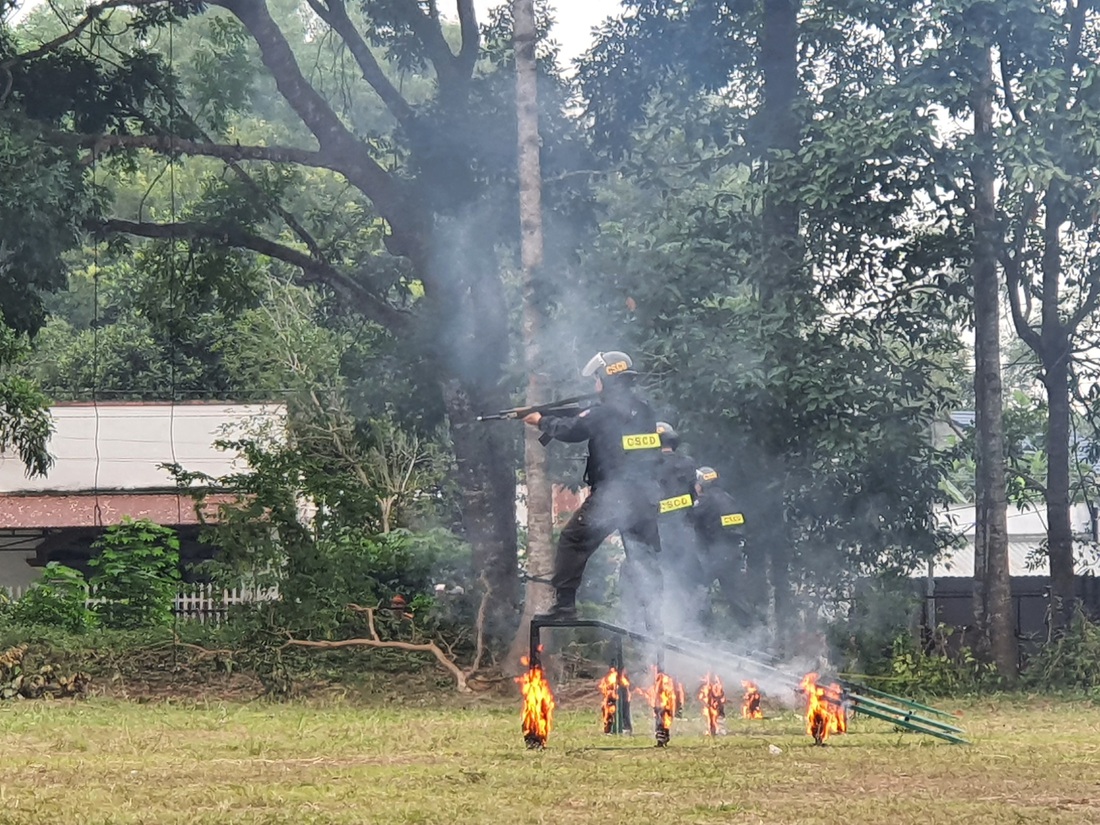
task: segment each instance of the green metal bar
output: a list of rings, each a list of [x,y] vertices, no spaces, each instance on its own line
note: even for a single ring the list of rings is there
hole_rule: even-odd
[[[907,721],[913,721],[925,726],[958,734],[965,734],[964,729],[916,714],[908,710],[896,708],[887,704],[878,702],[855,694],[851,694],[855,699],[857,705],[862,704],[867,705],[881,712],[897,714]]]
[[[905,721],[914,720],[920,724],[942,730],[960,734],[965,733],[962,729],[945,723],[918,715],[904,709],[896,708],[856,694],[849,694],[849,698],[855,702],[855,711],[859,711],[861,705],[867,705],[883,713],[893,713],[904,717]]]
[[[939,730],[929,729],[890,717],[889,715],[880,713],[871,709],[865,708],[860,711],[866,715],[903,727],[914,732],[925,734],[938,738],[953,744],[970,744],[967,740]]]
[[[922,710],[947,718],[955,718],[952,714],[942,710],[894,695],[889,694],[859,683],[849,682],[840,679],[840,684],[848,690],[854,693],[867,694],[893,703],[905,705]]]

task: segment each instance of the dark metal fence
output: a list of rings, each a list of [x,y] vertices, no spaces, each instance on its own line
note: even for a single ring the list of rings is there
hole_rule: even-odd
[[[934,593],[925,595],[925,609],[922,613],[922,629],[926,635],[931,633],[928,618],[934,616],[933,626],[946,625],[954,631],[948,639],[948,646],[953,649],[974,644],[973,605],[973,579],[961,577],[942,577],[934,580]],[[1049,576],[1012,577],[1011,590],[1015,630],[1021,661],[1034,654],[1050,637],[1051,590]],[[1077,576],[1076,581],[1076,595],[1079,604],[1086,614],[1095,620],[1100,620],[1100,578],[1092,576]]]

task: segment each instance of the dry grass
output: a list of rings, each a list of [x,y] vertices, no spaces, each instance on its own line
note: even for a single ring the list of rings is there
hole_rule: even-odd
[[[695,718],[677,725],[669,749],[655,749],[648,734],[629,739],[599,735],[593,707],[565,707],[545,752],[526,752],[518,731],[518,704],[465,708],[358,707],[345,704],[139,704],[97,699],[82,703],[19,703],[0,706],[0,822],[7,823],[341,823],[535,823],[616,825],[629,822],[700,823],[819,823],[911,825],[930,823],[1100,823],[1100,717],[1092,704],[1009,699],[964,706],[962,721],[975,744],[957,747],[893,730],[887,725],[857,718],[851,734],[815,749],[792,712],[756,723],[733,722],[729,736],[708,740]]]

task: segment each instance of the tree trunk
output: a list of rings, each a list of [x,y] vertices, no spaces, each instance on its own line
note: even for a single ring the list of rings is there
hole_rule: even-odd
[[[1041,358],[1044,370],[1043,380],[1048,399],[1046,500],[1049,568],[1052,582],[1052,601],[1051,620],[1054,631],[1058,632],[1065,628],[1072,613],[1075,595],[1073,541],[1070,514],[1070,425],[1069,370],[1070,348],[1069,335],[1060,315],[1061,244],[1060,229],[1065,214],[1059,203],[1059,187],[1053,183],[1047,195],[1043,251],[1041,264],[1043,285],[1042,299]]]
[[[1000,354],[1000,291],[995,249],[995,173],[991,163],[993,76],[991,52],[986,47],[978,64],[979,72],[972,98],[977,152],[971,168],[975,191],[975,233],[972,272],[974,294],[976,426],[977,439],[974,612],[979,655],[996,666],[999,674],[1010,682],[1016,678],[1017,654],[1012,606],[1008,557],[1002,384]]]
[[[799,247],[799,205],[790,198],[780,181],[785,162],[777,157],[779,152],[797,152],[800,130],[794,111],[798,90],[798,0],[765,0],[761,44],[761,69],[764,78],[761,117],[765,139],[764,151],[769,164],[769,183],[762,214],[765,266],[764,281],[761,286],[761,302],[765,309],[790,309],[798,289],[798,272],[801,262]],[[769,565],[780,648],[790,636],[789,620],[795,615],[791,592],[790,573],[792,557],[789,539],[781,529],[776,529],[768,543]],[[798,312],[787,311],[783,314],[794,326],[799,324]],[[798,328],[785,331],[792,337],[798,337]],[[783,462],[774,460],[771,465],[779,467]]]
[[[518,139],[518,168],[523,296],[523,317],[522,330],[525,365],[529,376],[526,399],[528,406],[548,401],[548,383],[544,374],[540,338],[544,317],[539,288],[543,258],[543,235],[541,205],[541,180],[538,111],[535,14],[533,0],[514,0],[513,7]],[[533,614],[549,609],[553,589],[544,582],[552,574],[553,558],[552,489],[547,469],[547,451],[538,441],[538,432],[525,428],[525,473],[527,513],[527,547],[526,570],[530,578],[526,584],[523,614],[509,653],[506,669],[517,667],[528,642],[528,626]]]
[[[1070,452],[1069,448],[1070,408],[1068,394],[1068,367],[1063,356],[1045,368],[1044,381],[1048,396],[1048,417],[1047,438],[1048,466],[1046,492],[1049,567],[1052,584],[1052,623],[1056,631],[1065,628],[1072,613],[1075,597],[1075,582],[1072,532],[1070,514]]]
[[[427,287],[424,295],[425,311],[430,313],[431,346],[444,374],[443,398],[447,410],[463,504],[463,524],[467,540],[472,544],[475,569],[484,574],[493,594],[487,608],[486,629],[489,640],[498,644],[511,638],[518,606],[517,539],[515,516],[516,479],[512,429],[508,425],[476,422],[478,413],[509,407],[509,395],[500,378],[509,355],[507,307],[493,247],[477,232],[478,227],[465,216],[454,218],[436,215],[433,230],[422,245],[429,255],[413,260]]]
[[[499,427],[476,422],[474,417],[485,409],[498,409],[507,405],[499,391],[493,393],[482,387],[472,387],[453,379],[444,385],[444,399],[449,418],[457,471],[456,475],[463,501],[463,522],[466,538],[472,546],[474,569],[483,573],[492,593],[486,616],[486,632],[489,639],[506,640],[513,629],[518,604],[515,502],[516,487],[513,457],[505,442],[506,431]]]

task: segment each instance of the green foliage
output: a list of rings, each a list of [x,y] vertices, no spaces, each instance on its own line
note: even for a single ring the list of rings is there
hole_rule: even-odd
[[[888,691],[900,694],[961,695],[996,689],[999,683],[995,665],[978,661],[969,647],[964,646],[955,651],[950,649],[948,641],[953,632],[952,628],[942,625],[936,628],[930,649],[922,649],[909,634],[897,638],[893,643],[889,676],[884,679]]]
[[[1094,691],[1100,688],[1100,669],[1096,666],[1100,659],[1100,625],[1086,617],[1079,608],[1072,617],[1069,625],[1061,635],[1043,645],[1036,656],[1029,661],[1021,679],[1025,687],[1041,691],[1073,690]]]
[[[95,626],[95,615],[87,609],[88,586],[82,572],[51,561],[46,567],[40,579],[14,605],[10,614],[11,621],[19,624],[53,627],[74,633],[81,633]]]
[[[62,288],[66,282],[62,256],[78,243],[83,223],[97,213],[98,205],[84,183],[84,171],[75,152],[49,146],[42,141],[38,129],[8,108],[0,107],[0,165],[5,171],[0,188],[0,323],[20,332],[34,332],[42,326],[46,318],[42,295]]]
[[[94,545],[101,552],[89,562],[95,572],[90,582],[101,601],[93,607],[106,628],[129,629],[170,625],[173,621],[172,609],[180,578],[179,563],[179,540],[174,531],[149,521],[126,518],[118,525],[112,525]]]
[[[445,563],[465,574],[468,569],[468,549],[443,532],[416,535],[403,529],[373,536],[355,528],[340,528],[324,533],[305,551],[288,561],[286,576],[280,590],[284,603],[283,615],[289,626],[309,629],[312,634],[331,635],[348,624],[347,604],[370,606],[388,603],[393,596],[401,596],[408,604],[430,596],[433,578],[446,553],[450,555]],[[421,602],[421,607],[430,607],[430,603]]]
[[[16,376],[0,377],[0,453],[14,448],[24,466],[27,475],[45,476],[54,460],[46,448],[54,428],[48,407],[50,401],[34,383]]]
[[[831,648],[841,654],[845,672],[881,675],[889,671],[895,641],[910,632],[915,612],[920,609],[919,580],[879,578],[862,580],[852,595],[848,608],[842,619],[830,623],[826,631]]]

